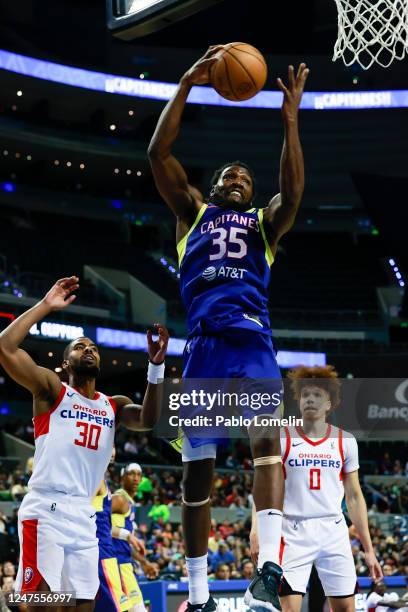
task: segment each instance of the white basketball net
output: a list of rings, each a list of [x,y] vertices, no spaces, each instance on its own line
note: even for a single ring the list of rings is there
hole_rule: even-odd
[[[338,10],[338,37],[334,49],[333,62],[341,57],[347,67],[358,61],[364,70],[370,68],[374,62],[383,67],[388,67],[394,59],[403,59],[408,53],[408,0],[335,0]]]

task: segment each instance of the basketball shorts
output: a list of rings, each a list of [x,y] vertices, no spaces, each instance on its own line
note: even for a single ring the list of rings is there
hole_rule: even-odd
[[[196,447],[212,443],[223,444],[229,436],[229,426],[227,419],[234,414],[250,423],[255,416],[280,414],[283,407],[283,389],[281,377],[271,336],[240,328],[228,328],[222,334],[212,335],[194,336],[187,342],[184,352],[183,393],[199,388],[216,396],[220,390],[222,397],[221,403],[217,400],[211,410],[205,405],[180,407],[180,418],[191,418],[199,416],[212,418],[211,425],[205,424],[199,434],[197,426],[187,427],[183,424],[183,429],[192,447]],[[226,418],[225,424],[216,424],[216,415]],[[229,404],[228,398],[233,396],[239,400],[233,405]],[[196,379],[206,379],[202,384]]]
[[[283,576],[293,591],[305,594],[313,564],[316,568],[326,596],[346,597],[353,594],[356,588],[357,578],[349,538],[348,529],[343,515],[341,514],[337,517],[313,518],[301,520],[297,520],[287,517],[283,517],[282,536],[282,562]]]
[[[94,612],[124,612],[130,609],[131,604],[122,589],[121,578],[117,558],[112,558],[100,559],[98,565],[100,586],[96,598]]]
[[[122,584],[122,588],[124,592],[128,599],[130,606],[134,606],[143,603],[143,597],[135,575],[133,569],[133,564],[129,562],[127,563],[119,563],[119,567]]]
[[[95,510],[88,499],[71,497],[60,493],[46,493],[32,490],[24,497],[18,512],[18,526],[20,546],[20,556],[15,591],[31,592],[36,591],[42,578],[46,581],[51,591],[73,591],[77,599],[94,600],[99,587],[98,568],[99,549],[96,534]]]

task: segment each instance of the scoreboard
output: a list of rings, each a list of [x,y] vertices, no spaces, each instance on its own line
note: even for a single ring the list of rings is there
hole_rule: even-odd
[[[107,24],[109,29],[112,30],[114,35],[124,40],[131,40],[154,32],[170,25],[175,22],[190,16],[207,7],[221,1],[219,0],[106,0],[107,12]]]

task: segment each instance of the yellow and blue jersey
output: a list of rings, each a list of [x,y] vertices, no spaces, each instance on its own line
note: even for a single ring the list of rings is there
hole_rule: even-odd
[[[92,499],[92,504],[96,511],[96,536],[99,541],[99,558],[102,559],[110,558],[115,556],[113,548],[111,530],[111,508],[112,504],[111,499],[111,493],[105,480],[105,494],[97,495]]]
[[[274,258],[266,238],[263,222],[263,210],[253,208],[241,213],[210,204],[202,205],[190,230],[180,241],[177,246],[179,260],[181,293],[188,315],[188,328],[189,336],[211,334],[229,328],[243,328],[271,335],[267,303],[270,271]]]
[[[133,499],[130,496],[124,489],[119,489],[114,493],[124,495],[128,502],[129,508],[126,514],[113,513],[111,516],[112,525],[117,527],[126,529],[133,533],[135,526],[135,511]],[[114,556],[117,557],[119,564],[124,563],[132,562],[131,550],[131,546],[127,541],[116,538],[113,538],[113,542]]]
[[[98,569],[100,585],[95,602],[95,612],[123,612],[130,609],[132,604],[130,600],[124,592],[122,586],[121,576],[117,560],[115,556],[113,545],[113,539],[111,533],[111,494],[106,482],[104,482],[105,490],[104,494],[96,495],[92,500],[92,504],[96,511],[96,534],[99,541],[99,560]]]

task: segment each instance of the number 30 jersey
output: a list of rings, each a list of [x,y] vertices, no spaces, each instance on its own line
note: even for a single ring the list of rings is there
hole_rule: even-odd
[[[28,483],[29,488],[50,493],[59,492],[72,496],[90,498],[94,496],[103,478],[111,456],[114,439],[116,406],[112,399],[96,391],[93,399],[86,398],[75,389],[63,383],[57,399],[49,411],[34,418],[35,451],[32,475]]]
[[[177,246],[180,269],[181,294],[187,310],[189,336],[213,333],[229,327],[237,327],[255,330],[262,333],[271,334],[267,304],[270,275],[270,267],[273,262],[273,256],[266,239],[263,223],[263,210],[253,208],[243,213],[210,204],[204,204],[200,210],[193,225]]]
[[[343,475],[358,470],[359,466],[357,443],[353,435],[331,425],[327,425],[326,435],[319,439],[309,439],[300,428],[284,428],[284,435],[281,439],[281,446],[283,457],[283,466],[285,478],[285,491],[283,512],[286,517],[302,519],[324,517],[338,517],[342,512],[342,501],[344,496]]]

